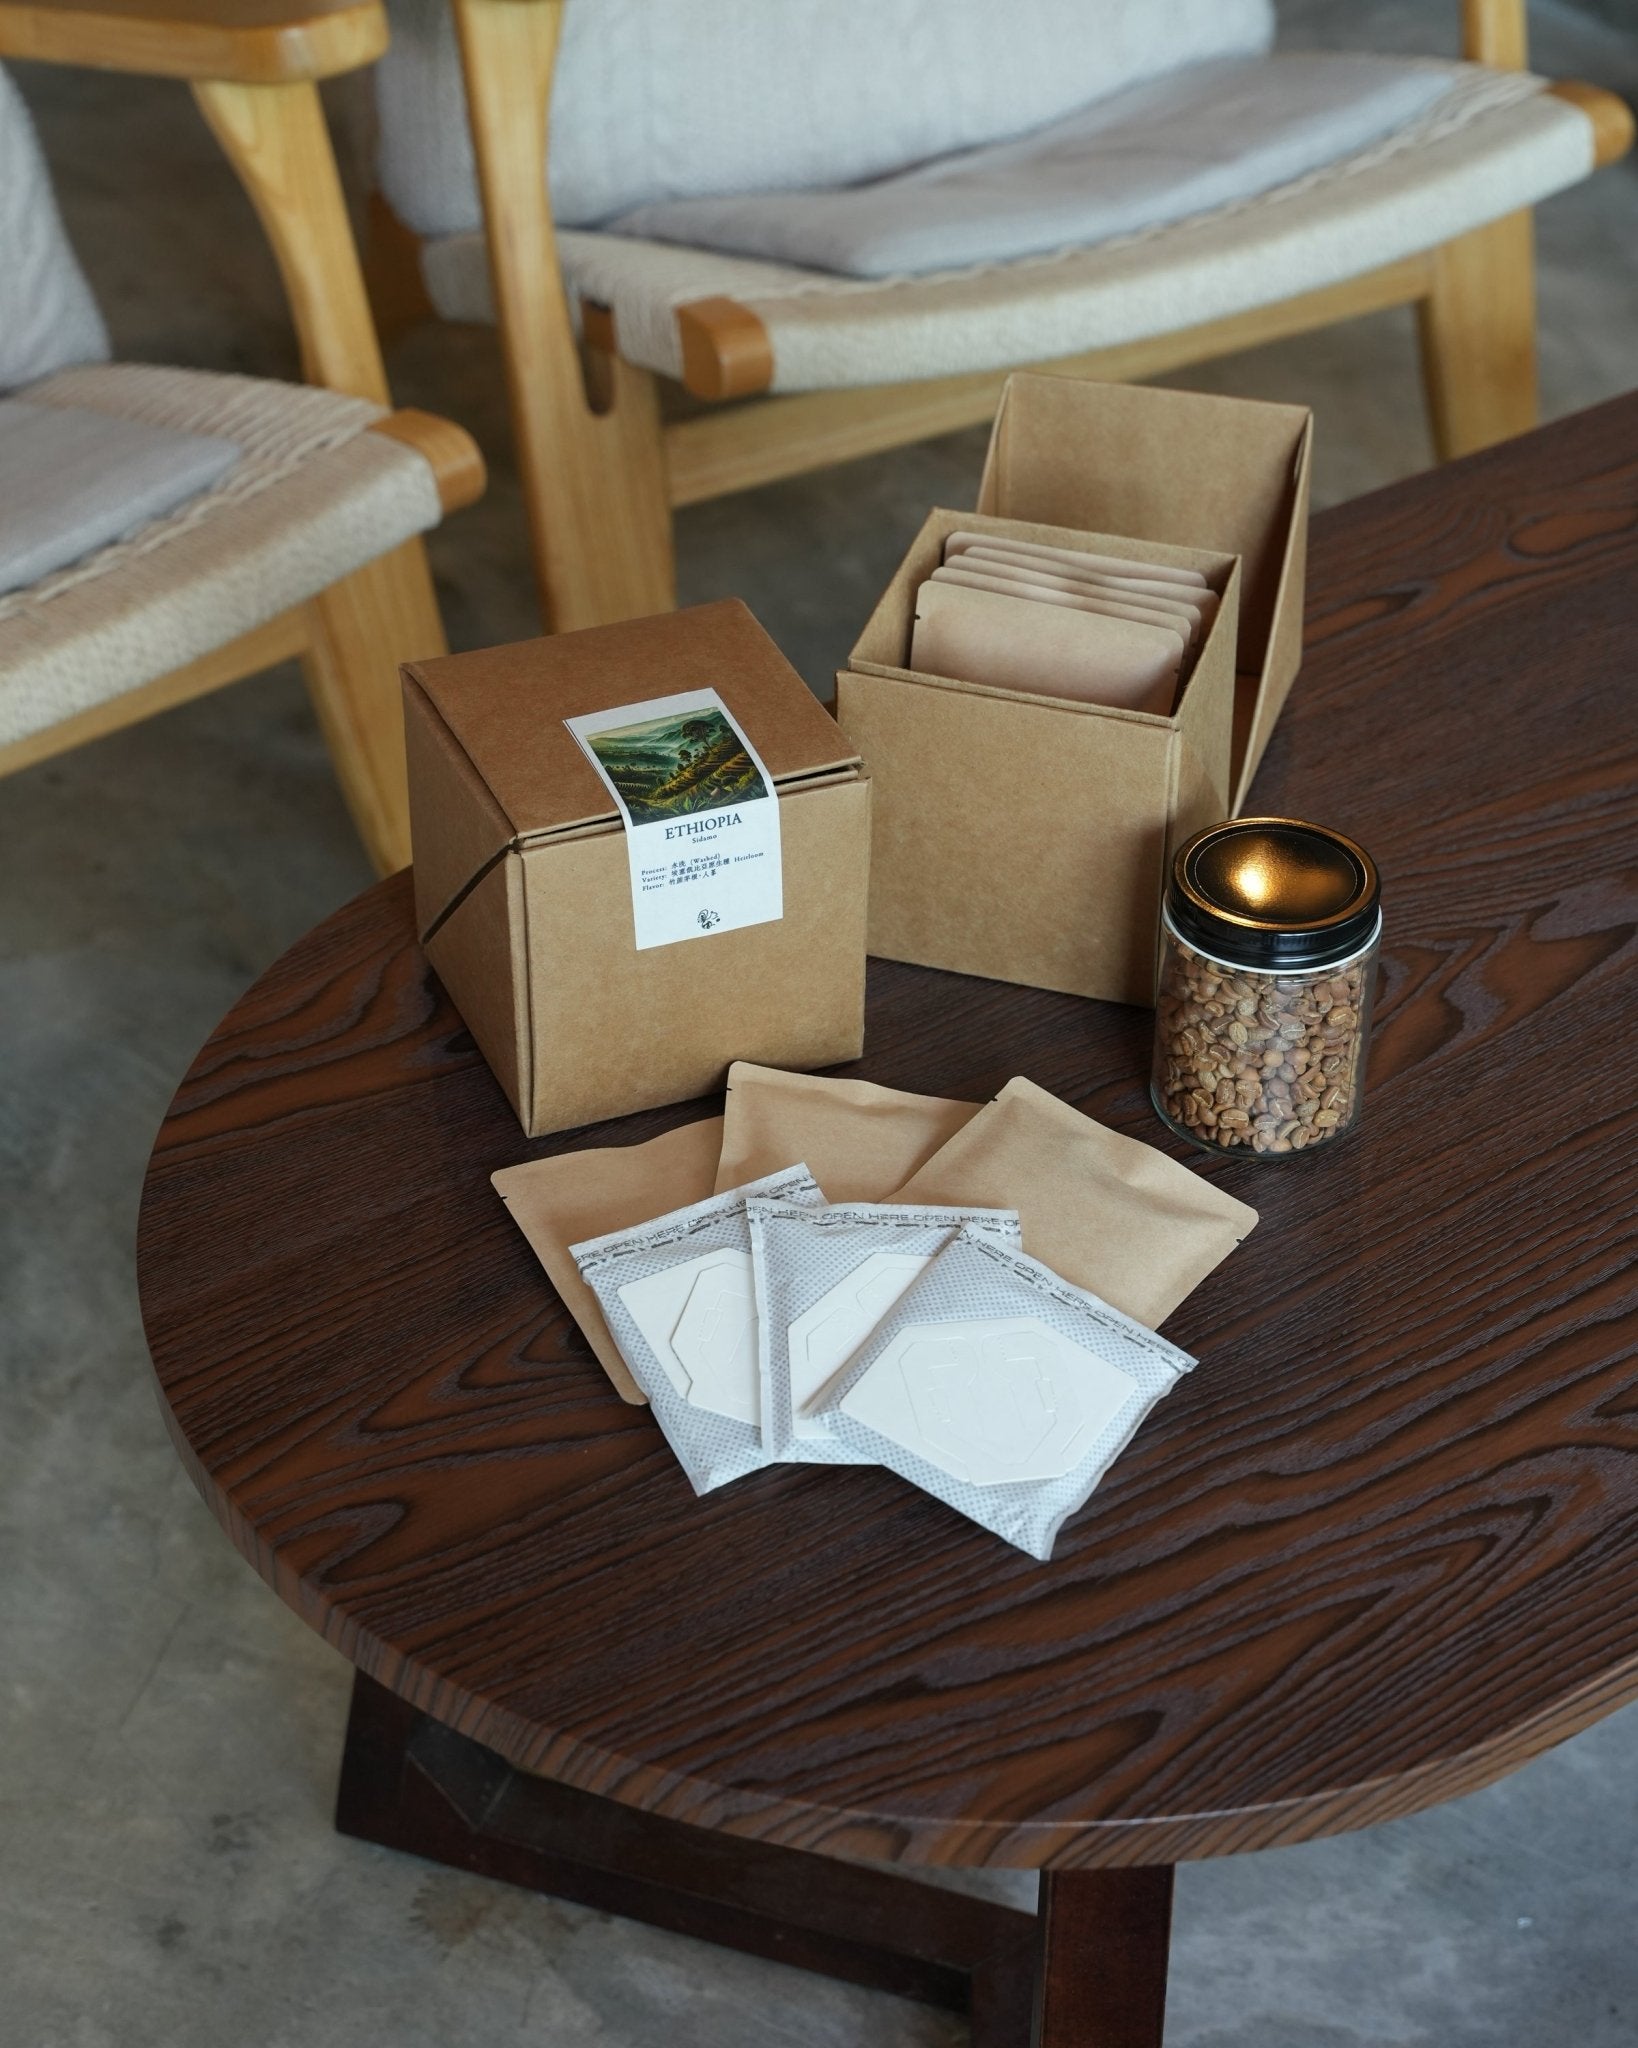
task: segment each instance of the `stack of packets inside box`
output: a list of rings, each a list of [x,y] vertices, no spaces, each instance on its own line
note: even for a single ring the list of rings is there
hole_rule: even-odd
[[[917,590],[910,668],[988,685],[1168,715],[1216,615],[1219,599],[1201,571],[1152,560],[1118,558],[1082,549],[1047,545],[1010,535],[957,530],[944,541],[942,561]]]
[[[1195,1362],[1154,1329],[1255,1224],[1256,1213],[1159,1151],[1110,1131],[1023,1078],[984,1106],[737,1063],[730,1071],[726,1112],[638,1146],[562,1154],[496,1173],[494,1182],[622,1396],[647,1401],[697,1493],[780,1462],[883,1465],[1032,1556],[1048,1558],[1063,1520],[1080,1507],[1153,1406]]]

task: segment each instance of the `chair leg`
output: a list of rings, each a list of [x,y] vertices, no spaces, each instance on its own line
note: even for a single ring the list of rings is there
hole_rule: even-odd
[[[309,607],[312,638],[305,664],[309,690],[341,787],[369,856],[380,874],[406,867],[411,857],[399,664],[442,654],[447,647],[422,541],[415,539],[353,572],[313,600]]]
[[[397,216],[381,192],[371,192],[368,202],[362,264],[365,285],[377,334],[383,351],[389,349],[404,334],[437,315],[425,282],[421,262],[421,239]]]
[[[1445,244],[1434,253],[1432,292],[1418,307],[1423,373],[1436,456],[1447,461],[1535,427],[1538,419],[1533,216],[1524,210]]]
[[[581,482],[592,498],[581,496],[574,525],[555,517],[544,501],[532,508],[545,577],[553,587],[553,626],[563,631],[567,622],[601,623],[673,609],[676,604],[674,538],[657,376],[589,343],[585,348],[587,397],[593,409],[588,424],[595,438],[584,452],[589,472]]]
[[[657,376],[616,356],[588,348],[585,361],[531,351],[503,324],[503,340],[513,364],[512,415],[541,607],[548,631],[565,632],[668,611],[676,604],[673,530]]]

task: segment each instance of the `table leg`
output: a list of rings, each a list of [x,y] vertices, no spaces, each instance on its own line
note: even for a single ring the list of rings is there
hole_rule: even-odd
[[[1162,2048],[1174,1876],[1170,1865],[1133,1868],[1043,1871],[1037,1928],[1037,1967],[1034,2048]]]
[[[668,1820],[518,1769],[358,1673],[355,1684],[337,1803],[337,1827],[350,1835],[616,1914],[971,2015],[973,2048],[1160,2048],[1172,1875],[1170,1868],[1044,1872],[1038,1917],[898,1874]]]
[[[347,1834],[606,1911],[946,2008],[973,2012],[973,2048],[1029,2048],[1035,1917],[901,1875],[669,1820],[520,1770],[414,1708],[361,1673],[356,1676],[337,1805],[337,1827]]]

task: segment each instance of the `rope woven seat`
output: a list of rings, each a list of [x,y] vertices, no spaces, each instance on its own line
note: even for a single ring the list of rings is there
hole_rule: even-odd
[[[282,16],[275,0],[212,0],[177,17],[145,15],[144,0],[123,0],[124,14],[99,12],[92,0],[0,0],[0,53],[186,78],[266,229],[292,306],[307,385],[110,360],[109,333],[68,238],[26,102],[0,67],[0,777],[298,657],[338,779],[368,852],[382,872],[404,865],[410,852],[398,667],[446,646],[421,537],[483,488],[482,457],[461,427],[413,409],[393,410],[315,77],[371,59],[384,43],[385,19],[372,0],[322,0],[309,23]]]
[[[1212,211],[1084,247],[935,273],[869,280],[609,232],[559,229],[558,250],[566,287],[579,302],[609,308],[620,356],[716,398],[760,390],[792,392],[937,377],[1117,345],[1280,301],[1426,250],[1574,184],[1594,169],[1594,130],[1585,113],[1532,74],[1451,64],[1448,87],[1425,113],[1377,141],[1287,183]],[[493,320],[484,237],[476,232],[432,240],[422,250],[427,287],[440,314],[449,319]],[[754,366],[729,389],[705,384],[690,360],[710,357],[713,335],[731,330]],[[752,325],[762,336],[762,360],[743,346]],[[1273,91],[1280,59],[1269,59]]]
[[[217,484],[167,515],[22,590],[0,597],[0,745],[19,741],[192,661],[316,595],[341,577],[440,522],[438,482],[429,461],[403,442],[369,430],[388,415],[381,405],[317,389],[228,375],[131,364],[106,364],[62,370],[19,393],[32,405],[77,407],[235,441],[243,453]]]

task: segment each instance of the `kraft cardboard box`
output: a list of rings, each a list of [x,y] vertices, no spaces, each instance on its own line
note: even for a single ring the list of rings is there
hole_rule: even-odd
[[[1136,543],[1124,536],[941,509],[931,513],[861,635],[838,682],[838,719],[868,765],[876,805],[869,948],[879,955],[1030,985],[1126,1001],[1150,1000],[1161,875],[1169,843],[1224,815],[1227,800],[1240,565],[1233,554]],[[960,529],[1199,570],[1219,595],[1219,610],[1169,716],[1028,694],[915,672],[905,667],[919,587],[939,563],[947,536]]]
[[[1239,810],[1300,662],[1312,425],[1308,409],[1022,373],[1009,378],[996,416],[975,514],[933,513],[838,676],[837,715],[874,780],[875,828],[870,944],[877,954],[1095,997],[1150,1002],[1162,877],[1173,849],[1194,831]],[[906,668],[917,586],[936,564],[945,537],[959,527],[1199,569],[1224,595],[1217,620],[1169,717],[1060,701],[920,674]]]
[[[862,1048],[871,792],[856,751],[741,602],[728,602],[406,666],[404,688],[417,923],[423,947],[531,1137],[699,1095],[721,1086],[732,1060],[811,1068],[855,1058]],[[778,806],[782,907],[776,920],[717,930],[704,918],[698,936],[638,948],[636,895],[621,812],[596,766],[564,721],[703,690],[713,691],[765,770]]]

